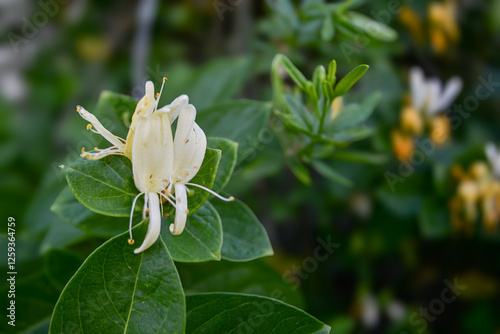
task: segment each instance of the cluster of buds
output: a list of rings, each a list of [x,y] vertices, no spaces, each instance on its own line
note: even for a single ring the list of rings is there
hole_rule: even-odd
[[[488,144],[486,147],[486,152],[490,165],[483,162],[474,162],[466,172],[459,166],[454,166],[452,170],[453,176],[458,182],[456,195],[451,199],[450,206],[452,226],[457,230],[460,230],[468,234],[472,234],[474,230],[474,225],[480,216],[484,227],[488,232],[492,233],[496,232],[498,224],[500,220],[500,182],[498,170],[500,166],[499,161],[500,157],[494,145]]]
[[[400,126],[392,132],[392,138],[393,149],[397,157],[401,160],[407,161],[414,149],[414,139],[427,134],[436,145],[440,145],[449,140],[451,132],[451,126],[448,117],[443,113],[450,105],[459,93],[462,88],[462,81],[457,77],[452,78],[443,86],[437,78],[425,79],[423,72],[420,68],[412,68],[410,72],[410,79],[411,97],[407,103],[405,103],[400,115]]]

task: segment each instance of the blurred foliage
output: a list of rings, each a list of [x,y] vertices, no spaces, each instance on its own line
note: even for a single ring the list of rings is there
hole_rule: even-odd
[[[77,103],[96,113],[113,111],[113,124],[125,124],[135,100],[113,105],[116,95],[104,103],[98,96],[117,92],[139,98],[147,78],[157,83],[168,76],[161,104],[185,92],[198,110],[197,120],[208,136],[228,138],[238,143],[238,162],[225,191],[244,201],[264,224],[276,255],[244,263],[229,262],[177,265],[186,294],[222,291],[272,297],[300,308],[332,327],[332,333],[491,333],[499,332],[500,285],[499,231],[486,229],[478,216],[467,233],[454,227],[450,202],[457,194],[458,181],[452,172],[457,165],[466,170],[476,162],[488,162],[483,150],[486,142],[500,143],[498,104],[500,100],[498,85],[491,84],[487,98],[479,99],[477,91],[486,81],[500,82],[500,61],[496,51],[500,48],[499,1],[361,1],[281,0],[263,2],[218,0],[230,7],[219,16],[214,2],[187,1],[159,2],[152,15],[145,45],[139,44],[138,1],[74,1],[56,5],[56,12],[13,52],[12,35],[25,36],[27,21],[34,22],[36,13],[45,12],[38,2],[7,1],[0,4],[0,92],[1,216],[16,218],[16,328],[0,323],[1,333],[48,333],[50,316],[64,286],[91,252],[127,228],[126,218],[99,220],[86,210],[79,221],[66,222],[64,206],[81,205],[70,197],[61,165],[69,166],[77,160],[82,146],[91,148],[99,144],[97,136],[90,136],[74,110]],[[421,163],[406,163],[395,158],[391,134],[398,124],[410,90],[408,72],[412,66],[420,66],[428,76],[446,80],[456,74],[465,84],[455,104],[467,107],[468,116],[456,118],[449,141],[424,157]],[[370,129],[365,133],[317,142],[308,133],[314,126],[317,109],[324,118],[335,98],[321,82],[328,79],[334,94],[341,80],[364,64],[370,68],[345,95],[330,129]],[[440,300],[447,280],[468,286],[434,320],[424,321],[419,309],[436,307],[433,300]],[[317,260],[315,270],[308,270],[316,250],[326,239],[341,245],[323,261]],[[1,285],[2,307],[7,307],[8,282]],[[403,178],[390,188],[386,176],[388,172]],[[7,223],[2,225],[1,245],[6,255]],[[276,84],[281,87],[283,99],[276,99]],[[2,273],[7,273],[7,256],[2,261]],[[187,297],[188,308],[200,301]],[[332,59],[336,60],[335,83],[332,74]],[[272,63],[278,53],[283,58]],[[438,2],[441,9],[430,9]]]

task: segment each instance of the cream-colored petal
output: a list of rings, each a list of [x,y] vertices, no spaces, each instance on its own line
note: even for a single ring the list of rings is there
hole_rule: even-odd
[[[132,163],[135,185],[142,192],[161,192],[166,186],[172,172],[173,162],[173,143],[170,123],[167,114],[152,113],[148,116],[141,116],[137,119],[137,123],[132,148]]]
[[[440,81],[436,78],[430,78],[427,83],[427,91],[426,102],[427,112],[429,116],[433,116],[439,112],[439,101],[441,94],[442,90],[442,86]]]
[[[447,82],[439,99],[438,104],[438,110],[443,111],[447,109],[451,105],[453,101],[459,94],[462,88],[462,80],[458,77],[453,77]]]
[[[173,102],[157,110],[157,112],[163,112],[168,113],[170,120],[172,124],[178,116],[181,110],[189,103],[189,99],[187,95],[180,95],[180,96],[176,98]]]
[[[158,194],[154,193],[147,193],[149,208],[149,216],[148,229],[142,245],[138,248],[134,250],[135,254],[142,252],[147,249],[155,243],[158,238],[160,234],[161,228],[161,215]]]
[[[95,116],[80,106],[77,106],[77,110],[81,117],[85,119],[86,121],[90,122],[95,131],[101,135],[113,145],[118,148],[123,149],[125,148],[125,144],[116,136],[106,129],[99,121]]]
[[[178,119],[177,129],[174,140],[174,181],[185,183],[192,179],[197,173],[203,161],[205,154],[207,142],[206,137],[203,131],[194,121],[196,114],[196,109],[191,105],[187,105],[181,112]]]
[[[422,108],[425,102],[426,91],[426,87],[424,75],[422,70],[417,67],[413,67],[410,71],[410,86],[412,98],[412,106],[418,110],[422,110]]]
[[[182,184],[176,184],[175,187],[176,204],[176,208],[174,224],[171,224],[169,228],[170,232],[174,235],[178,235],[182,233],[184,229],[186,223],[188,210],[187,193],[186,187]]]

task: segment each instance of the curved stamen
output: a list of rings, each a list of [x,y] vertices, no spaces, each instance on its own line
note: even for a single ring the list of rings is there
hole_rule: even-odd
[[[218,194],[212,190],[200,185],[192,183],[185,183],[185,185],[195,186],[208,192],[221,200],[228,202],[234,201],[234,197],[232,196],[231,196],[228,198],[226,198]]]
[[[160,192],[159,194],[169,201],[169,202],[173,207],[177,209],[176,204],[172,201],[173,200],[169,198],[164,194]],[[171,196],[170,193],[169,195]],[[175,200],[175,197],[174,198]]]
[[[144,194],[144,192],[141,192],[143,193],[139,193],[134,199],[133,202],[130,216],[129,229],[130,238],[129,240],[129,244],[133,244],[132,228],[133,214],[136,202],[139,197],[140,196]]]
[[[143,209],[142,214],[143,220],[146,219],[146,213],[148,206],[148,196],[145,196],[144,206]]]

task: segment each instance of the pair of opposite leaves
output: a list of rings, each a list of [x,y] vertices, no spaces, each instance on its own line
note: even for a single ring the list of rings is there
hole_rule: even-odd
[[[187,194],[188,190],[186,185],[199,187],[210,192],[222,200],[231,201],[232,197],[226,199],[206,188],[189,182],[197,173],[203,161],[207,145],[207,139],[202,129],[195,123],[196,113],[195,107],[189,103],[188,96],[184,95],[179,96],[170,104],[157,109],[158,104],[166,78],[164,78],[160,92],[155,96],[153,83],[149,80],[145,86],[145,95],[138,103],[134,113],[126,140],[115,136],[102,125],[97,118],[82,107],[78,105],[77,110],[82,117],[90,123],[86,128],[101,135],[113,145],[106,149],[93,148],[95,152],[85,152],[83,148],[81,156],[91,160],[98,159],[111,155],[123,155],[131,160],[135,184],[140,193],[134,198],[130,216],[130,244],[134,243],[131,230],[134,208],[137,200],[141,195],[145,196],[144,206],[142,214],[144,219],[149,210],[149,219],[148,230],[142,245],[133,252],[137,254],[149,248],[158,238],[161,228],[161,211],[160,206],[163,198],[170,202],[176,209],[175,220],[170,226],[170,232],[175,235],[181,234],[185,226],[188,212]],[[175,139],[172,134],[171,124],[178,118]]]

